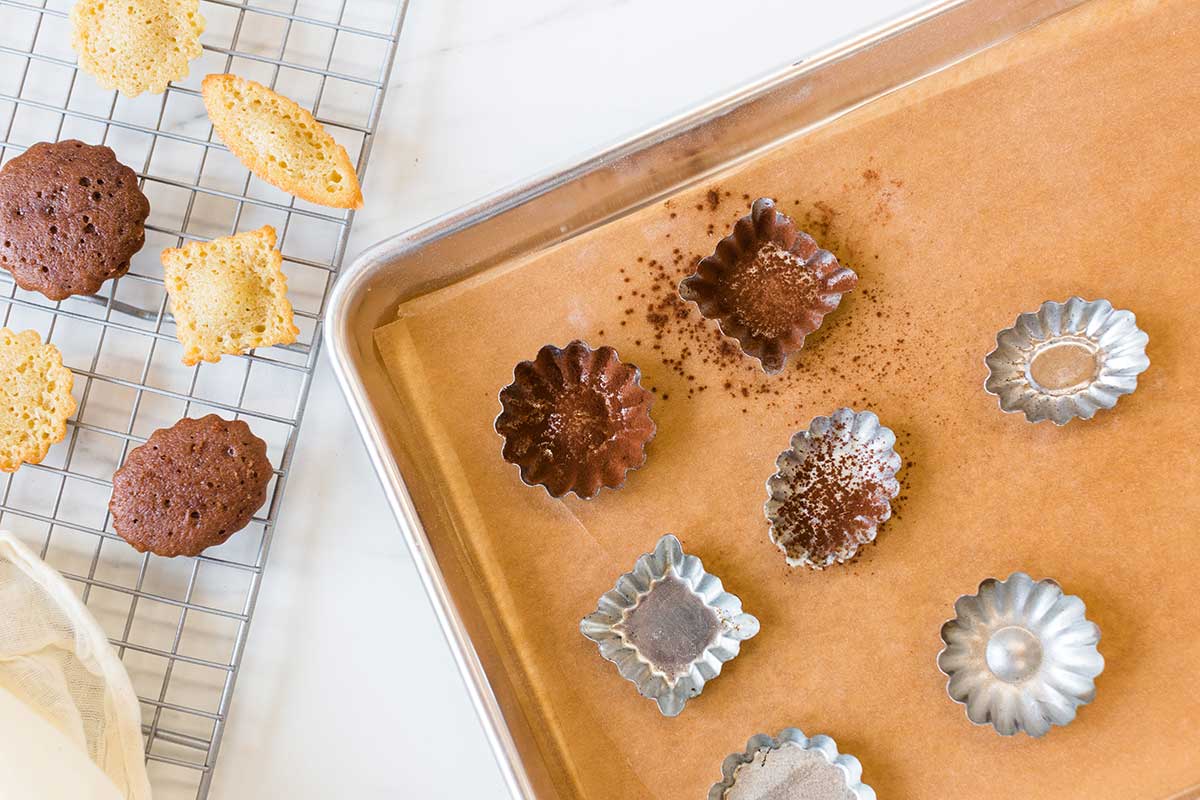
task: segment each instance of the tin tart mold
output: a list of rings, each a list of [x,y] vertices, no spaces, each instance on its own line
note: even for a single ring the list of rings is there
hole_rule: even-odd
[[[976,595],[962,595],[955,603],[956,617],[942,625],[941,636],[945,646],[936,659],[940,670],[948,676],[947,691],[952,699],[965,705],[968,718],[977,725],[990,724],[1005,737],[1022,731],[1035,738],[1045,735],[1053,725],[1065,726],[1075,718],[1077,709],[1095,698],[1095,679],[1106,665],[1098,649],[1100,629],[1085,617],[1086,608],[1081,598],[1065,594],[1057,582],[1049,579],[1037,580],[1020,571],[1003,581],[991,577],[982,582]]]
[[[768,498],[763,509],[770,526],[769,537],[784,554],[788,565],[822,569],[852,559],[860,546],[876,539],[878,526],[891,517],[891,500],[897,496],[901,487],[896,476],[902,462],[894,447],[896,436],[871,412],[840,408],[828,416],[818,416],[791,438],[790,447],[777,457],[777,471],[766,483]]]
[[[534,360],[517,363],[512,382],[499,393],[502,410],[493,426],[504,439],[503,458],[519,467],[521,481],[530,486],[541,485],[555,499],[571,491],[584,500],[594,498],[601,488],[620,489],[628,472],[645,464],[647,446],[657,431],[650,414],[652,394],[641,386],[639,368],[621,361],[613,347],[592,348],[577,339],[561,349],[550,344],[542,347]]]
[[[632,571],[619,576],[613,589],[601,596],[596,611],[581,620],[580,632],[599,646],[600,655],[616,665],[622,677],[636,684],[642,696],[655,700],[662,715],[672,717],[680,713],[688,700],[699,695],[707,682],[720,674],[723,664],[738,655],[741,642],[758,634],[759,620],[743,611],[739,598],[725,591],[719,578],[706,572],[699,557],[685,554],[677,537],[667,534],[659,539],[653,552],[639,556]]]
[[[852,755],[840,753],[834,740],[826,735],[806,736],[798,728],[785,728],[775,737],[759,734],[750,738],[743,752],[731,754],[722,762],[722,780],[711,787],[706,800],[726,800],[744,770],[762,766],[770,755],[795,749],[804,752],[819,754],[830,767],[842,774],[846,788],[845,796],[857,800],[875,800],[876,794],[871,787],[862,782],[862,766],[859,760]]]
[[[985,384],[986,391],[998,397],[1003,412],[1022,412],[1030,423],[1048,419],[1061,426],[1075,418],[1091,419],[1099,409],[1112,409],[1121,396],[1132,393],[1137,387],[1137,376],[1150,366],[1145,351],[1149,336],[1137,327],[1135,315],[1131,311],[1114,309],[1108,300],[1087,301],[1075,295],[1063,303],[1045,301],[1037,312],[1021,313],[1012,327],[998,332],[996,348],[984,358],[989,371]]]
[[[753,202],[750,214],[739,219],[730,234],[719,241],[713,253],[700,261],[695,272],[680,283],[679,290],[682,299],[696,303],[703,317],[716,320],[723,334],[737,340],[745,354],[757,358],[766,374],[781,372],[790,353],[802,349],[806,337],[820,327],[825,316],[839,306],[843,294],[857,286],[857,274],[840,264],[832,253],[819,247],[811,235],[798,230],[792,219],[777,210],[773,200],[761,197]]]

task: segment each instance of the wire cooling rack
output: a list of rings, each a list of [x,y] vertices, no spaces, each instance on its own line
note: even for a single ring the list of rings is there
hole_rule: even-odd
[[[76,138],[113,147],[119,160],[135,169],[151,205],[146,244],[126,276],[106,284],[99,295],[54,302],[16,287],[7,272],[0,271],[1,323],[15,330],[36,329],[59,348],[76,377],[74,391],[79,407],[65,438],[40,465],[26,465],[0,483],[0,526],[13,531],[67,577],[111,637],[141,699],[147,763],[156,798],[207,797],[318,352],[325,299],[344,255],[353,216],[297,200],[256,179],[215,139],[197,89],[205,74],[230,71],[261,82],[307,106],[348,151],[363,177],[408,0],[201,0],[200,9],[207,21],[203,55],[191,63],[189,78],[158,95],[127,98],[100,88],[75,66],[67,18],[71,0],[0,1],[0,157],[4,163],[36,142]],[[243,419],[265,440],[275,469],[266,504],[248,528],[197,558],[164,559],[137,553],[112,532],[107,506],[113,471],[154,429],[208,413]],[[182,366],[158,257],[162,249],[265,225],[276,227],[300,335],[296,343],[192,367]]]

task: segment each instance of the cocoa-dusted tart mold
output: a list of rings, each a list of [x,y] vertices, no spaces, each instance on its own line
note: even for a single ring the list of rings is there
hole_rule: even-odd
[[[513,383],[504,388],[499,395],[502,410],[495,422],[495,430],[504,437],[503,458],[518,466],[523,483],[542,486],[556,499],[571,491],[584,500],[593,498],[602,487],[619,488],[624,484],[627,471],[640,467],[646,461],[645,449],[657,429],[649,414],[653,395],[641,386],[639,368],[621,361],[613,347],[603,346],[594,350],[578,339],[561,349],[552,345],[543,346],[534,360],[521,362],[515,366]]]
[[[737,340],[745,353],[758,359],[764,371],[771,375],[782,370],[789,354],[802,348],[806,337],[819,328],[825,316],[837,308],[843,294],[857,286],[857,274],[840,264],[832,253],[819,247],[811,235],[798,230],[792,219],[777,210],[771,198],[760,198],[753,203],[750,214],[738,220],[731,234],[719,241],[713,253],[700,261],[695,272],[682,281],[678,290],[684,299],[696,303],[704,317],[717,320],[722,333]]]
[[[789,565],[821,569],[852,559],[861,545],[875,540],[878,526],[891,517],[891,500],[899,494],[900,485],[896,475],[903,462],[894,449],[895,435],[873,412],[840,408],[828,416],[817,416],[806,429],[793,434],[789,447],[777,457],[777,471],[766,483],[768,497],[763,510],[770,525],[770,539],[782,550]]]

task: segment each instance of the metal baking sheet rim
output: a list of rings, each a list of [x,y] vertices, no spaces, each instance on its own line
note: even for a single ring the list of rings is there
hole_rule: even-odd
[[[560,241],[704,179],[705,174],[734,165],[801,133],[986,49],[1087,0],[937,0],[849,40],[638,134],[572,166],[554,170],[368,247],[339,277],[326,311],[324,333],[334,371],[455,660],[511,796],[525,800],[538,798],[495,694],[442,573],[397,462],[389,450],[383,427],[354,358],[351,326],[363,298],[381,272],[432,245],[601,171],[618,169],[622,161],[694,132],[782,89],[805,81],[838,64],[860,57],[884,43],[903,44],[905,38],[931,33],[938,24],[955,24],[955,13],[997,27],[982,45],[966,43],[962,51],[907,78],[900,79],[780,138],[741,152],[687,177],[678,185],[662,189],[589,225],[573,229],[562,226]],[[1200,798],[1190,789],[1177,799]],[[972,33],[960,25],[960,36]]]

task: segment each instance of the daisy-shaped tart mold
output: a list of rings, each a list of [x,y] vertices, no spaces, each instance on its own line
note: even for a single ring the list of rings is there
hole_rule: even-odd
[[[991,577],[981,583],[977,594],[960,596],[955,604],[956,617],[943,625],[940,636],[946,645],[937,658],[939,669],[948,676],[947,692],[952,699],[965,705],[967,716],[974,724],[990,724],[1005,737],[1023,731],[1034,738],[1044,736],[1053,725],[1066,725],[1075,718],[1077,709],[1095,699],[1095,679],[1102,671],[1105,663],[1097,647],[1100,636],[1099,628],[1085,617],[1085,604],[1076,596],[1066,595],[1054,580],[1035,580],[1020,571],[1003,581]]]
[[[749,738],[745,751],[729,755],[722,764],[722,780],[710,788],[706,800],[761,800],[765,798],[820,797],[836,797],[840,800],[876,800],[874,789],[862,782],[862,764],[852,755],[839,753],[835,740],[825,735],[806,736],[798,728],[786,728],[775,737],[759,734]]]
[[[596,611],[580,621],[581,634],[598,644],[601,655],[616,665],[622,677],[636,684],[642,696],[655,700],[662,715],[672,717],[680,713],[688,700],[699,695],[707,682],[718,676],[724,663],[738,656],[741,642],[758,634],[759,620],[743,611],[740,599],[724,590],[720,579],[706,572],[699,557],[684,554],[678,539],[670,533],[660,538],[653,552],[640,556],[632,571],[619,576],[613,589],[601,596]]]
[[[621,362],[615,350],[606,346],[593,350],[581,341],[572,341],[565,349],[546,344],[533,360],[516,364],[513,382],[499,393],[502,411],[495,421],[495,430],[504,437],[503,458],[519,467],[522,481],[529,485],[542,485],[553,498],[571,492],[584,499],[593,498],[602,487],[618,488],[624,484],[626,473],[645,463],[645,449],[657,429],[649,414],[653,396],[640,385],[640,371],[635,366]]]
[[[1091,419],[1100,408],[1111,409],[1121,396],[1132,393],[1137,388],[1137,376],[1150,366],[1145,351],[1149,336],[1137,327],[1135,315],[1129,310],[1116,310],[1108,300],[1087,301],[1075,295],[1063,303],[1046,301],[1037,312],[1020,313],[1014,325],[998,333],[996,348],[984,358],[989,371],[985,384],[986,392],[997,396],[1003,412],[1022,412],[1030,423],[1048,419],[1061,426],[1074,418]]]
[[[731,234],[718,243],[713,254],[700,261],[695,272],[680,283],[680,296],[697,304],[703,316],[717,320],[722,333],[737,340],[745,353],[760,360],[764,372],[777,373],[784,367],[788,354],[802,348],[806,337],[819,328],[826,314],[838,308],[843,293],[857,286],[857,274],[839,264],[834,254],[820,248],[811,236],[797,229],[792,219],[777,211],[773,200],[762,198],[754,201],[750,214],[738,220]]]
[[[768,499],[763,509],[770,526],[770,539],[782,550],[789,565],[820,569],[852,559],[861,545],[875,540],[879,525],[891,517],[891,499],[897,496],[901,487],[896,476],[902,461],[894,449],[895,435],[871,412],[840,408],[828,416],[814,417],[808,428],[793,435],[789,447],[777,457],[777,472],[766,481]]]

